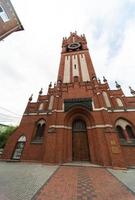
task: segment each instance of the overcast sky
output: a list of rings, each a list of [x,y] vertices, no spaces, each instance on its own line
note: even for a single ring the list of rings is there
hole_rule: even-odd
[[[30,0],[11,0],[12,3],[25,30],[9,35],[4,41],[0,42],[0,123],[7,123],[18,122],[25,109],[29,97],[33,92],[34,96],[34,100],[36,100],[39,91],[42,86],[44,90],[44,94],[46,94],[49,82],[55,82],[57,78],[57,74],[59,65],[61,48],[62,38],[66,36],[68,37],[71,32],[77,31],[78,35],[85,34],[87,39],[89,49],[97,76],[102,80],[103,74],[108,80],[112,89],[116,88],[114,82],[117,80],[122,87],[126,95],[130,95],[128,87],[130,85],[135,90],[135,0],[67,0],[48,0],[50,1],[40,0],[36,1]]]

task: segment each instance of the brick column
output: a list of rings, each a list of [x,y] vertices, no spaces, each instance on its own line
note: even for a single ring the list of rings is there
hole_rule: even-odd
[[[112,165],[112,167],[117,168],[115,167],[126,168],[126,164],[124,158],[121,147],[118,140],[117,136],[115,132],[105,132],[105,134],[109,150],[110,154],[111,161]]]

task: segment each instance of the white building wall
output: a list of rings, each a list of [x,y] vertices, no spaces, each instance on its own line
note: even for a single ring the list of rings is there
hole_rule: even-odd
[[[52,110],[53,109],[54,97],[55,96],[51,95],[49,103],[48,110]]]
[[[39,106],[39,110],[38,108],[39,111],[43,110],[44,106],[44,103],[41,103]]]
[[[106,106],[107,107],[111,107],[111,104],[109,99],[107,93],[103,91],[103,94],[102,92]]]
[[[120,98],[116,98],[116,101],[119,107],[123,107],[124,106]]]
[[[64,74],[63,83],[70,83],[70,56],[65,56],[65,60],[64,69]]]
[[[81,68],[82,78],[83,81],[90,81],[90,77],[88,71],[88,67],[86,61],[86,59],[84,54],[81,54],[79,55]]]
[[[73,55],[72,58],[72,67],[73,77],[76,76],[80,77],[79,76],[79,72],[78,59],[77,55]]]

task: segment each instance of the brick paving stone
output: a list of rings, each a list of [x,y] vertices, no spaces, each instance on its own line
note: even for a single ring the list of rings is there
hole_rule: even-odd
[[[91,180],[93,184],[93,186],[95,190],[96,196],[95,200],[135,200],[135,195],[131,192],[121,183],[114,177],[105,169],[101,168],[100,169],[92,168],[89,170],[88,168],[87,171],[90,178],[91,176]]]
[[[71,167],[61,167],[54,175],[47,184],[41,189],[40,193],[39,193],[32,199],[35,200],[44,200],[42,199],[49,200],[76,200],[77,188],[77,184],[76,171],[74,174],[74,169]]]
[[[51,178],[42,188],[32,199],[33,200],[135,200],[135,195],[130,191],[121,183],[105,169],[103,168],[85,167],[61,166],[58,170]]]
[[[90,199],[92,200],[95,195],[96,195],[93,187],[92,184],[90,177],[88,175],[86,168],[83,169],[83,171],[81,167],[79,170],[78,168],[78,175],[77,173],[78,177],[77,192],[77,200],[81,200],[82,198],[82,200],[85,199],[83,200],[87,199],[86,200]]]

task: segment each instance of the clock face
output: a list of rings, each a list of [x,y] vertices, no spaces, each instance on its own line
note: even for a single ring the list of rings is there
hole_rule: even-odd
[[[72,43],[68,45],[68,49],[74,50],[80,47],[81,46],[80,43],[76,42],[74,43]]]

